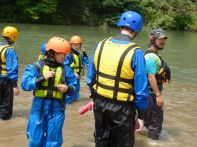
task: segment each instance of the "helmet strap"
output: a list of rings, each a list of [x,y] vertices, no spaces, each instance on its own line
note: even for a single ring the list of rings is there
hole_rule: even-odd
[[[4,36],[4,38],[8,43],[10,45],[14,43],[10,38]]]

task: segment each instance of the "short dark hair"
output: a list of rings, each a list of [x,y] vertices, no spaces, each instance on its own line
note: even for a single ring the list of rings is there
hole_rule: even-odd
[[[45,54],[47,57],[48,58],[53,58],[54,60],[54,56],[55,54],[54,50],[50,49],[50,50],[45,53]]]

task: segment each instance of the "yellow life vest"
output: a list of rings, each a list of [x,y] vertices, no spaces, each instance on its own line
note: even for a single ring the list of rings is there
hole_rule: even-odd
[[[134,99],[133,85],[134,73],[131,67],[131,63],[133,55],[136,49],[140,47],[135,44],[136,43],[122,44],[115,43],[109,40],[112,38],[110,38],[101,42],[100,42],[95,52],[94,60],[94,64],[96,69],[96,83],[93,88],[95,89],[96,93],[107,98],[111,99],[115,99],[119,101],[133,101]]]
[[[73,57],[73,61],[74,60],[70,66],[73,70],[74,72],[80,74],[82,71],[83,73],[83,68],[81,56],[74,53],[72,53]]]
[[[7,45],[2,45],[4,46],[0,46],[0,75],[7,76],[6,60],[6,55],[5,55],[8,48],[15,48],[13,46]]]
[[[46,65],[43,65],[42,70],[41,68],[41,72],[40,74],[44,75],[49,71],[54,71],[55,73],[55,77],[51,78],[48,79],[43,81],[41,86],[38,87],[40,88],[33,91],[34,95],[34,96],[43,98],[47,98],[58,99],[60,100],[64,98],[64,94],[62,92],[58,91],[58,87],[56,87],[60,84],[65,83],[64,75],[65,77],[64,69],[60,66],[56,68],[52,68]]]

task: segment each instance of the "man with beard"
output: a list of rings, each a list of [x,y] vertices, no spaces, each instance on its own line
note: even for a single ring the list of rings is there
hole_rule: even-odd
[[[170,80],[170,70],[166,63],[164,61],[159,54],[159,51],[163,49],[165,45],[167,38],[167,37],[164,30],[160,28],[158,28],[152,30],[149,35],[150,43],[150,47],[145,53],[146,66],[148,75],[148,79],[150,87],[149,96],[149,108],[147,112],[145,124],[148,130],[148,137],[152,139],[157,140],[159,139],[159,134],[161,133],[163,120],[163,110],[164,102],[162,94],[163,85],[164,83],[168,83]]]

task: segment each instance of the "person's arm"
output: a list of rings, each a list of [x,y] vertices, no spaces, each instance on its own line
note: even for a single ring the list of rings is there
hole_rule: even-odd
[[[157,82],[155,75],[157,72],[157,59],[155,55],[152,55],[152,56],[146,59],[146,64],[148,76],[148,80],[151,88],[155,94],[156,96],[156,100],[157,106],[162,107],[163,107],[164,103],[161,92],[160,92],[158,87]]]
[[[17,56],[14,50],[15,49],[10,48],[12,49],[7,49],[6,54],[6,65],[8,77],[12,82],[13,83],[13,87],[17,87],[18,75],[18,61]]]
[[[70,67],[68,66],[64,66],[65,74],[65,81],[68,87],[68,91],[67,89],[66,94],[73,95],[76,91],[77,81],[74,73]]]
[[[94,83],[95,85],[95,80],[96,72],[94,64],[94,53],[91,59],[89,64],[88,71],[86,79],[86,82],[89,87],[91,95],[89,96],[92,97],[94,92],[93,87]]]
[[[82,55],[83,53],[82,58],[82,62],[83,66],[88,66],[89,62],[89,59],[87,54],[84,48],[82,46],[81,51],[82,49]]]
[[[146,70],[145,61],[143,53],[141,49],[137,49],[134,54],[132,60],[132,68],[134,72],[134,85],[133,89],[135,93],[135,99],[134,104],[135,102],[135,107],[139,110],[146,110],[148,106],[148,98],[147,100],[148,94],[148,82]]]
[[[18,77],[18,59],[16,54],[14,50],[15,49],[9,48],[11,49],[7,49],[6,54],[6,66],[7,70],[8,78],[12,81],[13,87],[14,96],[18,96],[19,94],[19,89],[17,85]]]
[[[147,100],[148,94],[148,82],[146,70],[145,63],[145,61],[143,53],[141,49],[137,49],[134,54],[132,60],[132,68],[134,72],[134,85],[133,89],[135,93],[135,98],[134,103],[138,113],[139,129],[135,130],[137,131],[141,131],[143,129],[144,123],[144,118],[146,110],[148,107],[148,98]]]
[[[34,66],[32,65],[27,65],[24,71],[21,81],[21,88],[26,91],[30,91],[38,88],[39,83],[40,83],[44,80],[46,80],[42,78],[44,77],[39,77],[39,75]]]
[[[160,91],[159,90],[158,85],[157,87],[157,82],[155,76],[155,74],[148,74],[148,78],[151,88],[152,89],[156,96],[156,98],[157,106],[162,107],[163,107],[164,103],[162,95]]]

